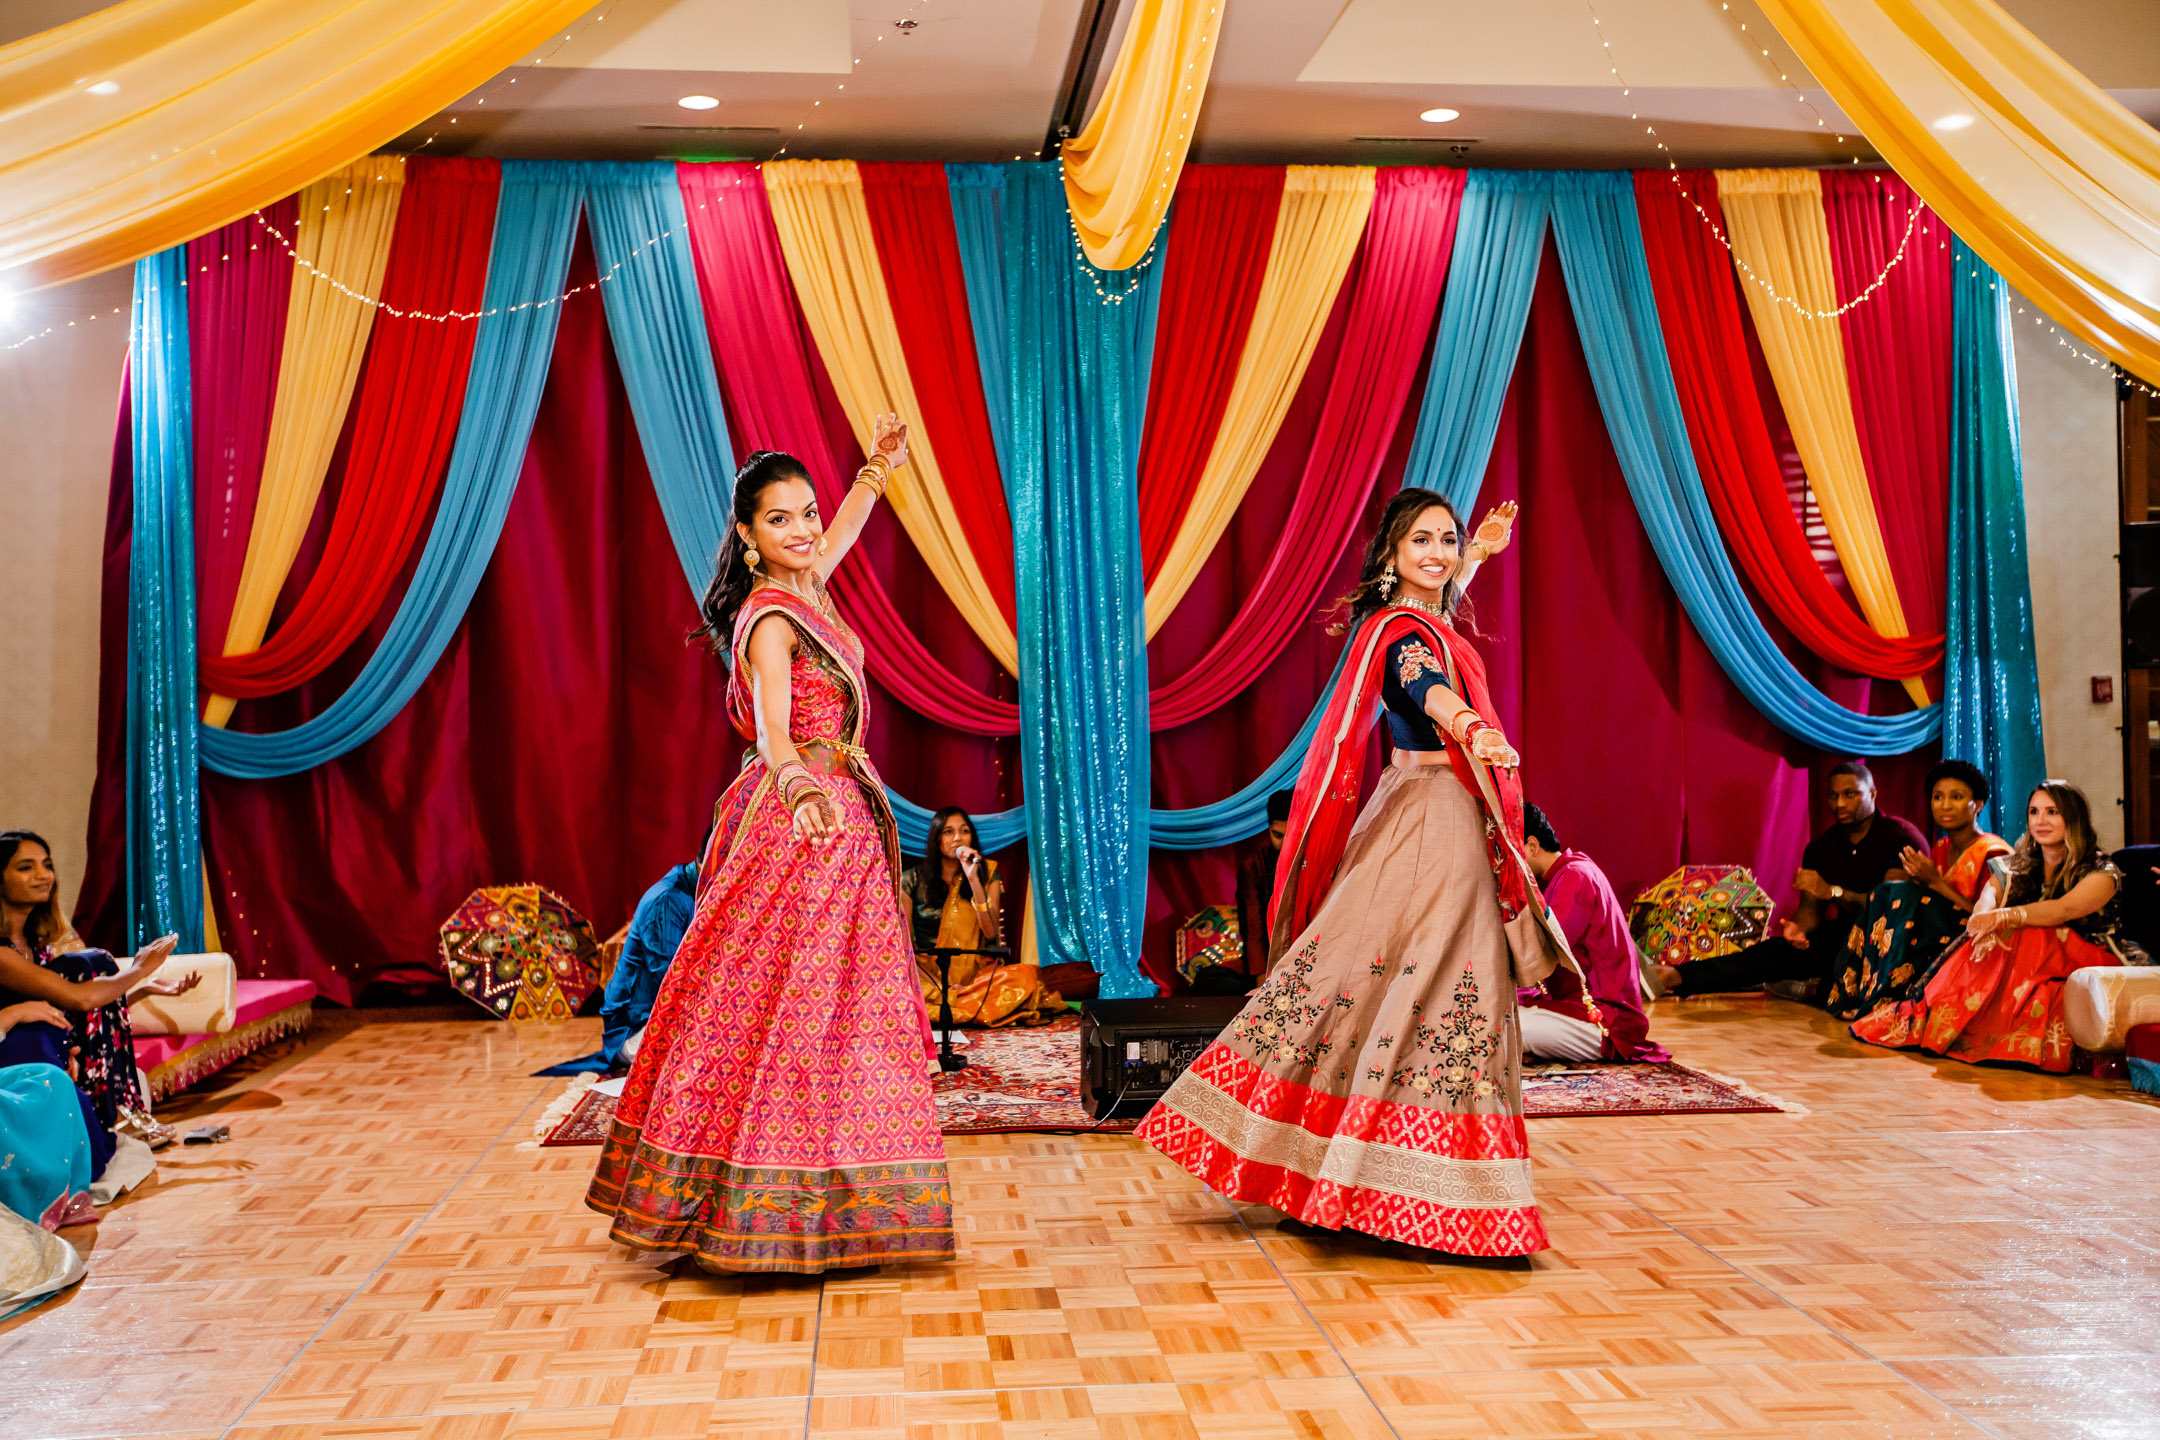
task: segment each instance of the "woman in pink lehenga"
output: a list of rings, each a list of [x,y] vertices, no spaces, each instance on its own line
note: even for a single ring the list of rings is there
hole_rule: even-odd
[[[706,633],[728,646],[730,719],[756,745],[721,799],[700,874],[697,909],[658,997],[586,1202],[612,1218],[611,1238],[642,1249],[692,1252],[707,1269],[801,1272],[952,1257],[950,1186],[926,1064],[928,1029],[898,887],[898,841],[881,782],[861,747],[868,715],[861,643],[831,609],[822,581],[848,550],[907,447],[897,417],[880,417],[873,455],[828,530],[800,462],[766,451],[744,462],[733,489],[736,531],[703,602]]]

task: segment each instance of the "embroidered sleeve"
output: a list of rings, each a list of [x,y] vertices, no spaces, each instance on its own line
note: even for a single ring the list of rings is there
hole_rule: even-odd
[[[1393,678],[1412,702],[1422,710],[1425,694],[1436,685],[1447,685],[1448,677],[1445,662],[1431,650],[1423,639],[1413,636],[1398,642],[1391,650],[1390,661]]]

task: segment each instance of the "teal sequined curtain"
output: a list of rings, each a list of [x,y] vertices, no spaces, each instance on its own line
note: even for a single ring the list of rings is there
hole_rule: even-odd
[[[1960,240],[1953,238],[1953,360],[1943,754],[1979,765],[1991,784],[1991,827],[2013,838],[2022,832],[2025,799],[2046,771],[2028,568],[2014,361],[2008,318],[2008,284]]]
[[[1010,390],[1008,494],[1013,514],[1021,674],[1021,739],[1038,946],[1044,964],[1084,960],[1100,971],[1102,995],[1127,998],[1155,993],[1139,967],[1148,857],[1149,741],[1143,578],[1138,540],[1137,463],[1160,283],[1160,250],[1131,271],[1099,272],[1081,258],[1068,218],[1060,172],[1055,164],[1016,164],[1006,169],[1003,242]]]
[[[134,481],[126,719],[126,808],[128,917],[135,945],[165,933],[176,933],[182,953],[202,950],[203,892],[197,746],[194,546],[192,520],[192,406],[185,245],[140,260],[136,266],[130,356]]]

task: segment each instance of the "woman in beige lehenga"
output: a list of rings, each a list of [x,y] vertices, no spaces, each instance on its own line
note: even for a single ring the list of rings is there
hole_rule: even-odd
[[[1229,1198],[1266,1204],[1302,1221],[1465,1255],[1521,1255],[1549,1244],[1534,1200],[1522,1113],[1516,990],[1573,961],[1523,856],[1519,758],[1494,723],[1481,656],[1452,623],[1466,562],[1459,517],[1438,493],[1407,488],[1387,507],[1351,597],[1349,657],[1300,777],[1274,896],[1272,971],[1234,1022],[1145,1118],[1137,1134]],[[1356,798],[1375,706],[1384,706],[1395,754],[1361,813]],[[1488,520],[1468,558],[1506,543],[1509,512]]]

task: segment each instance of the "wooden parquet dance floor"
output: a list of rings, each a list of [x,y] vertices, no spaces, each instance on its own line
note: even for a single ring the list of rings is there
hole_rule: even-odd
[[[0,1436],[367,1437],[480,1440],[722,1436],[867,1440],[1274,1440],[1278,1437],[2160,1436],[2160,1110],[2123,1087],[1867,1051],[1820,1014],[1771,1000],[1659,1004],[1654,1029],[1681,1061],[1747,1080],[1805,1113],[1532,1121],[1537,1190],[1556,1248],[1519,1267],[1443,1262],[1371,1241],[1280,1228],[1270,1211],[1237,1212],[1130,1138],[978,1135],[949,1142],[962,1252],[957,1264],[813,1279],[713,1277],[612,1249],[580,1198],[596,1150],[531,1148],[533,1119],[564,1083],[526,1072],[592,1045],[595,1021],[549,1030],[482,1024],[383,1025],[357,1030],[231,1105],[234,1144],[168,1150],[158,1179],[79,1237],[93,1249],[89,1279],[73,1294],[0,1327]]]

